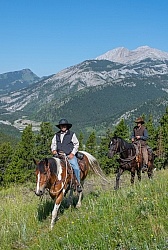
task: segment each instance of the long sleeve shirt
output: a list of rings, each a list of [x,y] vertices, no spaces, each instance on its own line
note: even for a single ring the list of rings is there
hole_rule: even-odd
[[[145,145],[147,140],[148,140],[148,133],[147,129],[143,126],[140,127],[136,126],[136,128],[135,126],[131,135],[131,140],[133,137],[136,141],[137,140],[136,138],[136,136],[140,136],[140,139],[137,139],[141,141],[141,144],[144,145]]]
[[[71,140],[73,144],[73,149],[71,153],[75,155],[77,153],[79,146],[79,142],[77,138],[75,133],[74,132]],[[56,150],[57,152],[57,145],[56,134],[55,134],[52,140],[51,147],[51,151],[52,151]],[[61,144],[62,142],[64,137],[67,132],[67,130],[65,133],[61,133],[60,136]]]

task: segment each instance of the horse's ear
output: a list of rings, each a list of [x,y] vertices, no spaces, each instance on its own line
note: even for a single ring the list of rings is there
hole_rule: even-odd
[[[48,168],[48,158],[43,159],[45,160],[45,163]]]
[[[114,132],[114,138],[117,138],[117,132]]]
[[[35,165],[38,165],[38,161],[33,158],[33,161]]]

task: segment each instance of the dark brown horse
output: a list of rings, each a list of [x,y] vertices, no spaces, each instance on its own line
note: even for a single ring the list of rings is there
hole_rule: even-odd
[[[70,190],[69,199],[72,200],[73,191],[76,190],[76,181],[75,176],[71,167],[66,157],[61,156],[60,158],[55,157],[47,158],[38,162],[39,161],[33,160],[36,165],[36,192],[35,190],[36,195],[40,196],[44,195],[45,189],[48,189],[51,198],[55,200],[54,208],[52,212],[51,229],[53,228],[56,218],[57,218],[58,210],[63,199],[67,192]],[[84,151],[80,151],[80,155],[84,155],[82,159],[78,160],[80,168],[81,180],[81,185],[83,186],[86,177],[88,173],[89,169],[91,169],[97,174],[101,176],[101,170],[98,162],[96,158],[90,154]],[[76,207],[80,207],[81,205],[82,191],[77,195],[79,196],[78,201]]]
[[[116,154],[118,153],[119,155],[119,166],[118,171],[116,177],[116,182],[115,189],[119,189],[119,183],[120,177],[126,169],[127,170],[131,172],[131,184],[135,183],[134,182],[135,174],[137,171],[138,180],[141,181],[141,170],[143,162],[143,160],[141,150],[139,150],[139,154],[137,157],[134,144],[126,142],[124,139],[114,136],[111,140],[109,144],[109,148],[108,157],[111,158]],[[148,168],[147,173],[149,178],[152,178],[153,174],[154,164],[154,155],[153,153],[148,156]]]

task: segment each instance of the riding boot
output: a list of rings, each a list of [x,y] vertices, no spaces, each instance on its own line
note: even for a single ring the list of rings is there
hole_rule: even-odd
[[[80,170],[76,169],[74,171],[75,173],[77,185],[77,192],[82,192],[82,188],[80,184]]]
[[[77,188],[77,192],[82,192],[82,188],[81,185],[78,185]]]
[[[77,179],[76,181],[76,185],[78,194],[80,192],[82,192],[82,188],[79,181]]]

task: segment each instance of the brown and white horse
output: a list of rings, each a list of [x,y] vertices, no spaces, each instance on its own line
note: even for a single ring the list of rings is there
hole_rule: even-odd
[[[35,194],[38,196],[42,196],[47,188],[51,197],[51,198],[55,200],[54,210],[52,211],[51,228],[52,229],[55,223],[58,213],[59,208],[62,201],[67,192],[70,190],[69,199],[72,200],[73,191],[76,189],[75,184],[75,179],[73,171],[65,155],[63,158],[61,155],[61,158],[53,157],[44,159],[38,162],[39,161],[33,160],[36,165],[36,189]],[[83,188],[84,181],[88,173],[89,169],[90,169],[100,176],[101,176],[102,171],[96,158],[87,152],[85,151],[80,151],[81,154],[83,154],[83,159],[79,160],[78,161],[80,168],[81,184]],[[78,197],[79,195],[78,201],[76,207],[80,207],[81,205],[82,192],[78,193]]]

